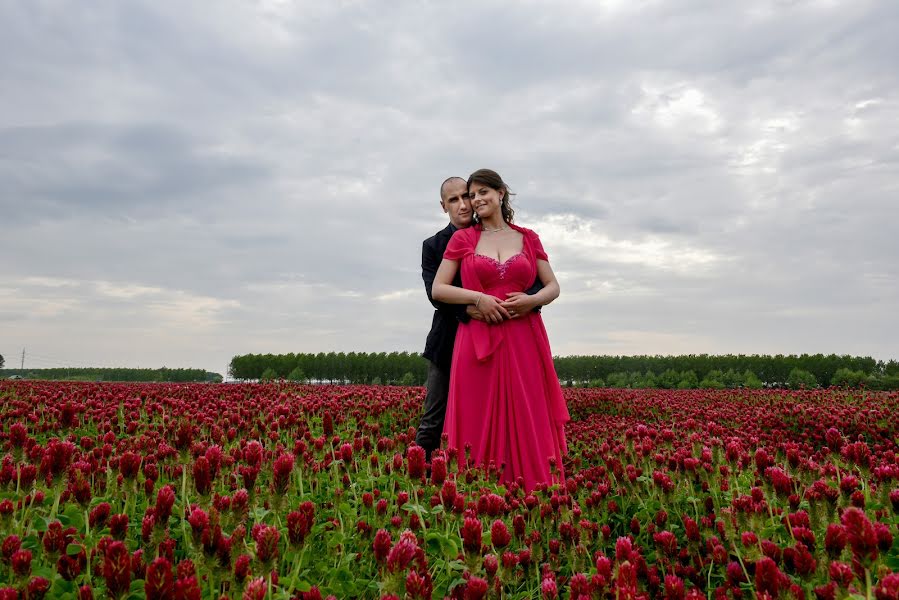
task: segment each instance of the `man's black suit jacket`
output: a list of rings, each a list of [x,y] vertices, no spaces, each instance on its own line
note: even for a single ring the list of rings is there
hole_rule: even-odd
[[[431,328],[428,334],[423,356],[449,374],[455,337],[459,321],[467,323],[470,319],[466,311],[466,305],[453,305],[435,301],[432,296],[432,288],[435,276],[451,237],[457,228],[450,223],[447,227],[425,240],[422,246],[422,276],[429,301],[435,308]],[[453,285],[461,287],[461,268],[454,278]]]
[[[428,334],[423,356],[449,374],[455,338],[459,322],[465,323],[470,320],[466,305],[445,304],[434,300],[432,296],[432,288],[435,276],[449,241],[457,229],[451,222],[447,227],[425,240],[422,247],[422,276],[429,301],[435,308],[431,329]],[[538,277],[528,293],[533,294],[542,289],[543,286]],[[462,287],[460,268],[453,281],[453,286]]]

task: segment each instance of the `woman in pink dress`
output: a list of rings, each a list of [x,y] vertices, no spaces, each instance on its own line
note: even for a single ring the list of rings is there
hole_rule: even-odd
[[[472,463],[486,466],[493,462],[507,483],[521,477],[527,491],[542,483],[549,484],[563,481],[562,456],[566,451],[564,424],[570,419],[554,367],[548,339],[540,313],[532,309],[551,303],[561,291],[536,232],[514,225],[508,187],[496,172],[482,168],[471,175],[468,182],[471,204],[479,224],[454,232],[432,286],[433,299],[447,303],[475,305],[484,316],[484,321],[474,320],[458,326],[450,375],[450,387],[444,431],[448,436],[448,446],[458,448],[461,463],[464,459],[464,450],[470,443]],[[538,276],[544,287],[534,295],[524,293]],[[450,284],[460,268],[463,288]]]

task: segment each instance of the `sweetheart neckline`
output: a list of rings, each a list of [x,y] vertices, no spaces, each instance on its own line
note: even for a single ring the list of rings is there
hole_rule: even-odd
[[[513,259],[519,256],[523,255],[523,251],[519,251],[519,252],[511,256],[504,261],[500,261],[492,257],[492,256],[480,254],[475,252],[475,256],[479,256],[490,260],[498,265],[503,265],[507,263]]]

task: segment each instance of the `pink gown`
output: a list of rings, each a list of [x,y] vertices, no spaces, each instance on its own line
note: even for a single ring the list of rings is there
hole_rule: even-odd
[[[567,451],[563,426],[570,418],[555,369],[546,331],[540,313],[531,312],[526,316],[491,325],[475,320],[458,326],[450,375],[450,387],[444,430],[448,437],[448,446],[458,448],[460,463],[464,461],[466,444],[471,444],[471,462],[485,466],[492,460],[502,471],[501,481],[508,483],[522,476],[526,490],[532,490],[537,484],[563,481],[562,456]],[[523,250],[502,263],[474,252],[481,234],[480,226],[457,230],[448,245],[443,258],[459,261],[463,287],[505,299],[507,292],[527,290],[535,280],[537,259],[548,260],[537,234],[533,231],[515,226],[523,235]],[[550,458],[555,458],[556,472],[552,472]]]

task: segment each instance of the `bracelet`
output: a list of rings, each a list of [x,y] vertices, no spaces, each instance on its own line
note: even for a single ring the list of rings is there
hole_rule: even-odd
[[[477,310],[480,301],[483,295],[483,293],[479,293],[478,299],[477,300],[474,306]]]

